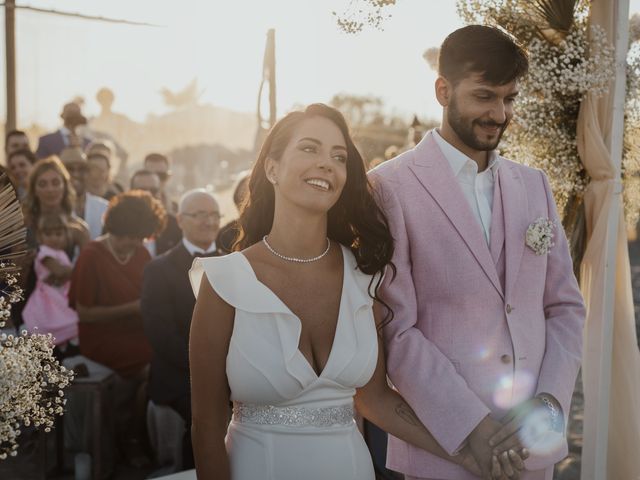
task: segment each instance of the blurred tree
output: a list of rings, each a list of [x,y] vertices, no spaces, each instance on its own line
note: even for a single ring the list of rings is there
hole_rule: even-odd
[[[333,11],[332,14],[336,17],[337,25],[343,32],[352,34],[361,32],[367,26],[382,30],[382,25],[385,20],[391,17],[391,14],[385,14],[386,8],[390,6],[395,5],[397,0],[349,0],[346,8],[340,13]]]
[[[381,112],[383,104],[382,100],[378,97],[370,95],[358,95],[341,93],[333,96],[330,102],[330,104],[339,109],[353,128],[357,126],[372,122],[374,118],[384,118]]]
[[[409,125],[406,120],[396,115],[392,115],[384,113],[384,103],[379,97],[368,95],[357,95],[342,93],[334,95],[329,103],[341,111],[349,124],[355,142],[367,165],[372,162],[377,163],[379,159],[385,159],[385,152],[390,147],[395,145],[400,151],[407,142]]]

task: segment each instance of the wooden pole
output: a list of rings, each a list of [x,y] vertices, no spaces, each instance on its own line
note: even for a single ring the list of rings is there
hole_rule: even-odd
[[[615,75],[612,93],[612,124],[608,147],[615,171],[613,181],[616,186],[613,199],[607,218],[607,238],[605,248],[606,260],[604,272],[603,315],[600,331],[590,337],[589,342],[584,345],[586,355],[597,358],[595,377],[597,385],[591,385],[595,394],[590,401],[585,402],[581,475],[581,480],[607,480],[607,467],[610,401],[613,330],[616,275],[617,237],[622,201],[621,167],[623,151],[624,113],[626,90],[626,58],[628,49],[629,7],[629,0],[614,0],[609,8],[613,8],[614,18]]]
[[[16,104],[16,74],[15,51],[15,0],[5,0],[5,36],[6,58],[6,114],[5,133],[16,128],[16,119],[17,115]]]
[[[269,84],[269,101],[270,109],[269,122],[271,128],[276,122],[277,117],[276,108],[276,72],[275,65],[276,61],[275,56],[275,30],[271,28],[268,32],[268,36],[267,45],[270,53],[268,58],[269,64],[268,68],[270,73]]]

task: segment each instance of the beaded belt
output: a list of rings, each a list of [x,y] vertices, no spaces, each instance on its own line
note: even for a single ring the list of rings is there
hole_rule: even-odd
[[[315,427],[328,427],[334,425],[347,425],[353,422],[354,414],[354,409],[352,404],[340,406],[316,408],[292,407],[279,407],[268,405],[261,405],[234,403],[233,410],[233,419],[240,423],[248,423],[264,425],[276,425],[300,427],[312,426]]]

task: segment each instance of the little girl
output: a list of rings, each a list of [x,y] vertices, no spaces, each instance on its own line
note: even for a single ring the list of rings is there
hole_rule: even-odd
[[[72,265],[65,251],[70,237],[67,222],[61,214],[42,214],[38,220],[36,234],[39,245],[38,252],[34,262],[34,269],[37,277],[35,289],[29,297],[22,313],[25,326],[30,333],[46,334],[51,333],[59,355],[68,350],[77,350],[77,347],[67,348],[69,341],[78,338],[78,316],[75,310],[68,306],[68,295]]]

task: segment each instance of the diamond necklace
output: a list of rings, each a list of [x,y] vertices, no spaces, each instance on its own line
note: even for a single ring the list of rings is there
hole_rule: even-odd
[[[274,255],[284,260],[292,262],[301,263],[308,263],[316,261],[326,256],[330,249],[331,243],[327,236],[327,247],[325,251],[319,255],[315,257],[306,259],[294,257],[289,257],[281,254],[274,250],[268,242],[267,239],[267,235],[265,235],[262,240],[265,245],[270,252]]]

